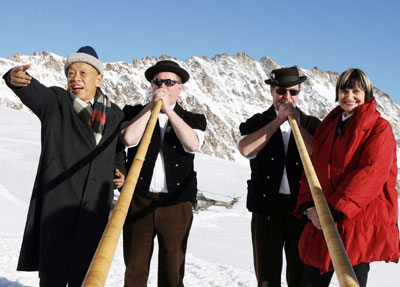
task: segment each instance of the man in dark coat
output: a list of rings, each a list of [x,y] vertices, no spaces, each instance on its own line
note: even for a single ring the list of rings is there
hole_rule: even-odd
[[[196,172],[193,167],[194,153],[199,151],[203,142],[206,125],[206,120],[203,114],[196,114],[186,111],[176,103],[183,89],[183,85],[189,78],[189,74],[175,62],[167,60],[158,62],[153,66],[146,70],[145,77],[151,83],[152,91],[152,97],[147,105],[125,106],[124,111],[128,122],[121,131],[123,141],[128,147],[128,166],[132,163],[145,128],[157,101],[162,99],[162,106],[146,157],[135,190],[131,206],[126,219],[123,232],[124,256],[126,267],[124,287],[143,287],[147,285],[150,264],[153,248],[153,240],[157,235],[159,246],[158,275],[158,286],[183,286],[185,255],[187,243],[193,217],[192,210],[192,205],[196,198],[197,188]]]
[[[123,186],[125,169],[124,165],[125,157],[123,145],[119,141],[118,132],[123,116],[123,112],[104,95],[99,87],[103,78],[103,65],[93,48],[87,46],[68,56],[65,67],[68,83],[68,90],[58,87],[46,87],[26,73],[30,65],[16,67],[7,72],[3,77],[7,84],[23,102],[28,107],[37,115],[41,122],[41,143],[42,147],[36,179],[34,185],[17,269],[23,271],[39,271],[40,286],[81,286],[83,280],[108,220],[114,189]]]
[[[264,286],[272,287],[281,286],[282,249],[285,249],[287,265],[286,276],[289,287],[300,286],[304,267],[299,257],[297,245],[304,225],[302,221],[294,217],[292,213],[295,208],[303,167],[288,120],[288,115],[293,115],[297,122],[309,153],[312,153],[312,137],[320,121],[316,118],[304,114],[296,107],[301,83],[306,80],[306,76],[300,76],[296,67],[275,69],[271,73],[271,78],[265,81],[270,87],[270,91],[273,98],[273,105],[265,112],[255,115],[239,126],[242,137],[238,145],[240,153],[250,160],[251,170],[251,178],[248,182],[247,208],[252,212],[252,221],[251,225],[255,271],[259,287]]]

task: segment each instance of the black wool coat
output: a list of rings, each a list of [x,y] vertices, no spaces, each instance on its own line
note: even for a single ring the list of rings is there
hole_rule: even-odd
[[[290,135],[287,153],[286,156],[281,131],[279,128],[273,135],[263,149],[259,151],[256,157],[250,160],[251,172],[251,178],[248,182],[247,207],[249,211],[265,214],[272,214],[276,212],[278,195],[285,164],[292,198],[293,210],[296,205],[296,200],[300,185],[300,181],[303,171],[303,167],[293,134]],[[276,118],[276,113],[272,105],[267,111],[253,116],[245,122],[241,124],[239,128],[242,135],[248,135],[258,130]],[[314,135],[316,129],[320,122],[316,117],[306,115],[297,108],[299,112],[301,126],[311,134]]]
[[[92,259],[107,222],[113,197],[113,185],[114,169],[118,168],[125,174],[125,152],[118,136],[120,124],[123,118],[123,112],[113,103],[108,115],[102,139],[97,147],[92,129],[79,118],[72,105],[72,99],[65,89],[58,87],[46,87],[33,78],[27,87],[20,88],[10,85],[8,72],[3,78],[23,103],[37,115],[41,122],[41,153],[28,213],[17,270],[25,271],[39,271],[40,278],[60,282],[69,282],[69,286],[80,286]]]

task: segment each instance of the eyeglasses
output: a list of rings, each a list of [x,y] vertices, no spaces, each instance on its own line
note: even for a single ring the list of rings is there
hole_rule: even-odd
[[[290,94],[292,96],[298,95],[300,92],[300,90],[294,89],[277,88],[276,88],[275,91],[278,95],[285,95],[288,90]]]
[[[157,86],[160,87],[162,84],[163,83],[168,87],[174,86],[177,83],[179,83],[179,81],[171,79],[165,79],[155,78],[151,81]]]

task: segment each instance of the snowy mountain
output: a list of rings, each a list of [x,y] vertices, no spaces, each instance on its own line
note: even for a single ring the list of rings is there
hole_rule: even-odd
[[[234,56],[218,55],[211,59],[196,57],[192,57],[184,62],[174,59],[188,71],[191,76],[190,80],[185,84],[185,92],[181,103],[185,108],[206,114],[208,122],[208,127],[206,139],[202,152],[206,154],[232,160],[240,159],[236,146],[236,142],[239,136],[239,124],[254,114],[265,110],[272,103],[269,88],[263,81],[269,77],[270,70],[281,67],[270,58],[264,57],[259,62],[244,53],[238,53]],[[146,103],[146,92],[150,86],[144,77],[144,71],[158,60],[168,58],[166,55],[160,58],[146,57],[140,60],[135,58],[132,63],[123,62],[105,63],[105,78],[102,87],[106,94],[121,107],[127,104]],[[311,70],[301,70],[309,78],[302,86],[302,91],[299,101],[299,107],[305,112],[316,116],[322,119],[335,105],[335,84],[339,73],[325,72],[315,68]],[[17,54],[6,59],[0,57],[0,77],[9,69],[16,65],[31,64],[30,74],[46,85],[66,86],[66,80],[63,70],[65,59],[57,55],[47,52],[42,52],[29,56]],[[393,102],[388,95],[376,89],[375,94],[379,109],[383,116],[391,122],[396,138],[400,140],[400,107]],[[15,95],[6,86],[1,79],[0,84],[0,105],[6,106],[18,109],[26,109]]]
[[[229,200],[231,196],[240,197],[233,209],[214,207],[196,214],[189,240],[185,284],[193,287],[214,286],[252,286],[256,284],[253,270],[250,231],[250,215],[245,208],[246,184],[250,172],[247,161],[238,154],[236,144],[239,134],[238,125],[257,112],[261,112],[271,105],[270,89],[264,82],[271,70],[280,66],[267,56],[257,62],[243,52],[233,56],[217,55],[213,59],[193,57],[184,62],[177,60],[190,73],[191,78],[185,85],[185,93],[181,102],[183,107],[206,114],[208,122],[206,141],[201,154],[196,156],[195,167],[198,172],[199,189],[208,197],[221,200]],[[4,80],[0,81],[0,287],[23,286],[38,286],[37,272],[15,272],[29,201],[40,150],[40,123],[34,115],[9,109],[4,106],[19,110],[27,110],[20,101],[5,85]],[[145,103],[149,84],[144,77],[144,71],[157,61],[168,57],[135,59],[132,64],[124,62],[105,63],[106,72],[102,88],[121,108],[126,104]],[[334,86],[339,73],[325,72],[315,68],[311,71],[301,70],[309,79],[303,84],[299,104],[301,109],[322,119],[334,106]],[[6,59],[0,57],[0,77],[14,65],[31,64],[30,74],[46,85],[67,86],[63,70],[65,58],[45,51],[29,56],[17,54]],[[398,286],[400,280],[397,264],[372,263],[368,286]],[[400,139],[400,107],[381,91],[375,90],[379,110],[391,123],[397,139]],[[108,277],[107,286],[121,286],[123,277],[122,245],[120,241]],[[157,271],[156,258],[152,259],[149,286],[156,286]],[[339,286],[335,278],[330,286]],[[285,271],[281,280],[285,282]]]

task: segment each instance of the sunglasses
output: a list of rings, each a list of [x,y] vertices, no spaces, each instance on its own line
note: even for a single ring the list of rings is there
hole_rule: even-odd
[[[174,86],[177,83],[179,83],[179,81],[171,79],[165,79],[155,78],[151,81],[157,86],[160,87],[163,83],[168,87]]]
[[[300,90],[294,89],[277,88],[276,88],[275,91],[278,95],[285,95],[288,90],[290,94],[292,96],[298,95],[300,92]]]

